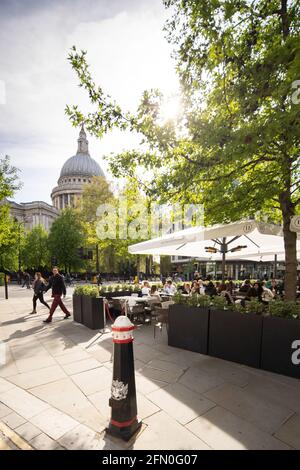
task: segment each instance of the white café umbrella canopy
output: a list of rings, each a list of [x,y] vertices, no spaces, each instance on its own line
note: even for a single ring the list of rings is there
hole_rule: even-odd
[[[223,260],[223,265],[225,261],[225,253],[227,260],[247,259],[255,261],[269,261],[274,260],[274,255],[278,255],[278,260],[284,260],[284,244],[282,227],[252,220],[242,220],[242,221],[221,225],[216,225],[209,227],[194,227],[169,234],[143,242],[129,246],[128,250],[132,254],[165,255],[195,257],[205,260],[218,261]],[[300,239],[298,234],[297,245],[297,251],[300,255]],[[206,249],[210,249],[209,253]]]

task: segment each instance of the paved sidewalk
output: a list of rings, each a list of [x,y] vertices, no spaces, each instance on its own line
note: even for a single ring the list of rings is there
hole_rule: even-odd
[[[131,449],[300,449],[300,381],[175,348],[169,347],[165,331],[154,339],[152,326],[145,325],[136,331],[134,345],[138,407],[138,414],[144,425],[134,442],[128,443]],[[127,447],[122,442],[105,438],[104,431],[110,416],[109,400],[112,375],[112,341],[110,333],[102,336],[96,343],[88,347],[98,333],[70,320],[63,320],[63,313],[57,309],[52,324],[45,324],[41,321],[46,318],[47,310],[38,304],[38,315],[30,315],[32,292],[12,285],[9,289],[10,300],[4,300],[4,290],[0,287],[0,369],[0,425],[0,448],[21,448],[8,438],[2,429],[11,430],[33,449],[121,449]],[[66,302],[70,309],[72,289],[68,289]]]

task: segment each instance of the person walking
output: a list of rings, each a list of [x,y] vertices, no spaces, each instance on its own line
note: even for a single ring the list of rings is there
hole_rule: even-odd
[[[35,279],[32,286],[34,291],[33,300],[33,309],[31,313],[32,314],[33,314],[37,313],[36,308],[37,300],[38,300],[50,310],[50,306],[45,301],[43,297],[43,293],[46,287],[46,284],[40,272],[36,272],[35,275]]]
[[[24,272],[23,277],[23,282],[22,289],[26,284],[27,289],[30,289],[30,274],[28,272]]]
[[[63,276],[59,274],[58,267],[53,267],[53,276],[50,276],[48,286],[46,286],[45,291],[46,293],[51,287],[52,291],[53,302],[50,309],[48,318],[43,323],[51,323],[53,314],[59,304],[61,309],[65,314],[64,320],[65,319],[69,318],[71,314],[70,313],[65,306],[61,298],[62,294],[65,298],[66,292],[66,288]]]

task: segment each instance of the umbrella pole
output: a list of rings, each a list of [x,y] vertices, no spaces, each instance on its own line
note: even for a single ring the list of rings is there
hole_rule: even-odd
[[[274,279],[278,278],[277,277],[277,254],[275,254],[274,259]]]
[[[225,271],[226,253],[226,247],[227,249],[226,242],[226,238],[224,237],[223,236],[221,249],[222,253],[222,282],[226,281],[225,280]]]

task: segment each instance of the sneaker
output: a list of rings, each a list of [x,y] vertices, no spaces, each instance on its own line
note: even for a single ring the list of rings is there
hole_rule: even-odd
[[[68,319],[71,315],[72,314],[69,313],[65,314],[65,315],[64,319]]]

